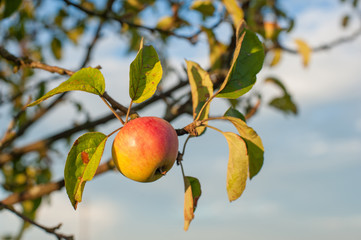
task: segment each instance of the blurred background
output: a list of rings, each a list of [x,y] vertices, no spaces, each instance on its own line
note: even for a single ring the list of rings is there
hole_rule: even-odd
[[[264,164],[259,174],[247,183],[246,190],[237,201],[229,203],[226,190],[228,147],[223,136],[210,129],[202,136],[189,140],[183,163],[186,174],[198,178],[202,187],[202,194],[188,232],[183,231],[183,201],[184,189],[181,169],[176,164],[167,175],[154,183],[138,183],[127,179],[115,170],[102,174],[86,184],[82,201],[75,212],[64,189],[43,197],[38,208],[32,207],[29,214],[39,223],[50,227],[62,223],[59,232],[72,235],[77,239],[204,239],[237,238],[258,240],[267,239],[361,239],[361,192],[358,186],[361,181],[361,70],[360,1],[319,0],[313,1],[290,0],[264,1],[237,1],[238,6],[243,12],[250,29],[258,33],[266,48],[264,67],[258,75],[255,87],[237,103],[216,99],[211,103],[211,116],[222,115],[232,104],[245,114],[259,103],[256,113],[246,122],[261,136],[265,149]],[[227,1],[210,1],[214,10],[207,16],[210,5],[204,10],[195,10],[194,1],[68,1],[29,1],[4,1],[0,2],[3,18],[0,23],[0,45],[16,56],[25,57],[75,71],[83,66],[100,66],[106,81],[106,91],[126,107],[130,101],[128,93],[129,67],[136,54],[140,37],[144,35],[146,43],[154,46],[160,56],[165,74],[160,91],[165,91],[178,83],[180,79],[187,79],[184,59],[195,61],[210,71],[222,70],[222,66],[217,66],[211,56],[221,58],[228,53],[225,49],[219,56],[211,54],[212,50],[224,45],[231,48],[234,31],[232,20],[236,16],[226,7]],[[66,156],[74,140],[83,133],[85,129],[51,144],[45,154],[39,150],[15,157],[10,163],[1,164],[0,201],[37,184],[62,180]],[[16,149],[75,126],[79,126],[112,113],[97,96],[81,92],[71,92],[62,102],[38,119],[19,137],[7,145],[1,145],[1,154],[16,153]],[[15,65],[2,57],[0,61],[1,80],[0,133],[3,137],[12,120],[31,96],[35,98],[67,79],[40,69],[11,73]],[[22,234],[23,221],[8,210],[0,209],[0,236],[4,239],[55,239],[55,237],[34,226],[29,227]],[[167,102],[159,101],[138,112],[143,116],[167,116]],[[80,6],[96,13],[106,8],[109,2],[113,3],[112,10],[124,19],[126,23],[100,17],[75,7]],[[46,109],[52,101],[48,100],[41,108],[27,110],[26,116],[19,117],[13,130],[18,131],[42,109]],[[118,120],[110,120],[100,125],[88,128],[108,134],[121,125]],[[176,128],[182,128],[192,121],[192,116],[185,111],[178,114],[171,123]],[[292,97],[283,105],[268,104],[286,93]],[[209,28],[214,35],[210,37],[205,30],[192,39],[179,36],[192,36],[201,26]],[[102,162],[111,158],[112,137],[107,143]],[[215,123],[222,130],[234,131],[231,125]],[[145,7],[131,12],[129,5],[138,3]],[[6,16],[6,5],[20,3]],[[184,88],[174,94],[178,97],[189,93],[189,88]],[[278,85],[264,80],[270,78],[279,80],[286,92]],[[26,206],[16,203],[15,210],[26,212]],[[173,19],[168,25],[160,21],[169,15]],[[31,170],[36,172],[36,179],[29,180]],[[187,136],[180,136],[181,147]],[[212,45],[211,39],[216,39],[218,45]]]

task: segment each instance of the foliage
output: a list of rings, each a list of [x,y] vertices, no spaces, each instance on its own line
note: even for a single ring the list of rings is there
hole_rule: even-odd
[[[137,117],[142,109],[146,109],[151,103],[164,101],[166,106],[164,118],[170,122],[183,114],[188,114],[193,118],[181,129],[177,129],[178,135],[187,134],[193,138],[202,135],[207,136],[206,128],[218,131],[225,137],[229,148],[226,188],[230,202],[238,199],[244,191],[247,180],[257,175],[262,169],[264,148],[260,137],[245,121],[253,117],[261,105],[262,93],[250,91],[256,82],[257,76],[262,67],[274,67],[280,62],[285,52],[299,54],[305,67],[310,64],[311,53],[331,47],[341,41],[314,49],[301,39],[295,39],[296,50],[283,46],[281,36],[292,31],[295,20],[282,9],[278,1],[239,1],[232,0],[198,1],[145,1],[131,0],[119,1],[61,0],[49,6],[48,1],[32,0],[6,0],[0,2],[0,103],[12,116],[0,138],[0,158],[1,186],[9,195],[0,202],[7,209],[13,210],[10,206],[17,203],[22,203],[22,213],[17,213],[27,222],[33,223],[44,196],[65,186],[70,201],[75,209],[82,199],[85,183],[94,177],[114,168],[111,160],[99,165],[106,141],[111,134],[97,133],[97,127],[117,118],[124,124]],[[89,67],[89,61],[96,58],[94,48],[110,32],[117,33],[127,41],[127,53],[137,53],[129,72],[129,103],[120,103],[106,93],[106,80],[100,67]],[[185,74],[179,74],[178,81],[168,88],[164,87],[170,71],[167,54],[159,49],[170,48],[174,38],[181,39],[193,44],[203,41],[203,34],[209,47],[209,66],[202,66],[191,59],[185,61]],[[50,128],[48,137],[21,145],[21,138],[33,129],[37,122],[59,107],[64,102],[72,104],[86,119],[59,132],[53,132]],[[186,231],[193,218],[201,193],[201,184],[197,178],[185,175],[182,164],[186,141],[183,151],[179,153],[177,163],[181,165],[185,189],[184,204],[184,227]],[[51,157],[55,150],[54,145],[64,139],[70,144],[72,139],[84,131],[88,132],[76,139],[70,149],[64,168],[64,181],[52,182]],[[70,98],[69,91],[82,91],[97,95],[110,109],[112,113],[96,118],[90,118],[88,108],[77,102],[76,97]],[[265,81],[282,89],[282,94],[269,101],[270,106],[287,114],[297,114],[297,107],[282,80],[269,76]],[[68,54],[65,48],[71,44],[84,50],[84,56],[79,64],[70,70],[56,65],[62,65]],[[222,116],[210,116],[212,109],[211,101],[216,98],[224,98],[229,105]],[[235,132],[225,132],[211,125],[213,121],[229,121],[235,128]],[[228,25],[233,31],[227,42],[221,41],[217,31]],[[57,229],[36,225],[63,240],[71,237],[58,234]],[[343,17],[341,23],[344,28],[354,16],[350,12]],[[168,9],[166,17],[160,14],[160,9]],[[28,224],[24,224],[19,234],[19,239]],[[360,1],[352,1],[352,5],[355,9]],[[30,102],[30,97],[37,100]]]

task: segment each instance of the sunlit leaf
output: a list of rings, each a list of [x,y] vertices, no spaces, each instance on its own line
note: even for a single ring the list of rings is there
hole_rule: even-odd
[[[165,31],[169,31],[173,29],[175,27],[174,24],[174,18],[171,16],[166,16],[162,18],[161,18],[158,23],[157,22],[156,28],[161,29]]]
[[[236,48],[234,54],[231,67],[228,73],[226,78],[220,88],[221,90],[217,97],[228,98],[237,98],[249,91],[253,86],[256,80],[256,75],[261,69],[263,65],[264,57],[264,52],[263,45],[260,41],[255,33],[251,31],[246,29],[241,25],[238,35],[238,39]]]
[[[272,51],[273,54],[273,58],[270,64],[271,67],[276,66],[279,62],[281,58],[282,54],[282,49],[278,48],[276,48]]]
[[[233,201],[239,198],[242,194],[246,186],[246,182],[248,177],[248,173],[249,163],[246,144],[242,138],[236,134],[232,132],[222,132],[228,142],[229,150],[229,158],[227,170],[227,190],[229,201]]]
[[[5,7],[2,18],[6,18],[10,16],[15,12],[17,11],[20,6],[22,2],[22,0],[5,0]]]
[[[26,107],[28,107],[36,105],[50,97],[57,94],[69,91],[80,90],[78,91],[83,91],[101,96],[105,90],[105,83],[104,78],[101,72],[97,69],[88,67],[90,68],[84,68],[75,73],[66,81],[62,83],[57,87],[53,89],[37,100]]]
[[[261,169],[263,164],[264,158],[264,149],[262,141],[258,134],[241,119],[229,116],[220,117],[215,119],[221,119],[230,121],[236,128],[239,134],[246,143],[247,144],[247,148],[249,159],[249,176],[251,180]]]
[[[213,84],[208,73],[200,67],[197,63],[190,61],[186,60],[188,77],[191,88],[192,99],[193,111],[193,118],[196,118],[200,110],[206,101],[213,93]],[[199,119],[202,120],[208,118],[209,110],[209,103],[203,111]],[[201,127],[197,128],[198,136],[204,131],[205,127]]]
[[[232,17],[233,25],[237,28],[244,16],[243,10],[241,9],[236,0],[222,0],[223,3],[227,11],[230,15]]]
[[[135,103],[139,103],[144,101],[151,97],[155,92],[160,81],[162,77],[162,69],[161,64],[156,51],[152,46],[143,46],[143,41],[141,41],[140,49],[135,59],[130,66],[130,84],[129,93],[131,98]]]
[[[200,183],[198,179],[193,177],[187,176],[184,179],[185,188],[184,203],[184,230],[187,231],[189,227],[191,221],[193,220],[194,216],[194,211],[196,210],[197,204],[202,192]]]
[[[82,196],[84,188],[86,182],[91,180],[95,174],[101,159],[107,138],[107,136],[102,133],[98,132],[90,132],[83,135],[76,140],[68,154],[65,167],[64,172],[65,187],[69,198],[75,210],[77,208],[77,204],[82,201]]]
[[[193,220],[194,216],[193,196],[189,180],[186,178],[184,178],[185,189],[184,200],[184,230],[187,231],[189,227],[191,221]]]
[[[297,46],[298,53],[302,56],[303,60],[303,64],[306,68],[307,67],[309,63],[312,50],[307,43],[302,40],[298,39],[296,39],[295,42]]]
[[[68,31],[67,34],[68,38],[75,44],[77,44],[80,38],[84,32],[84,25],[80,25],[75,28]]]
[[[204,1],[205,0],[198,0],[194,1],[190,8],[191,9],[195,10],[201,13],[204,20],[207,17],[213,16],[215,9],[215,8],[212,1],[208,0]]]

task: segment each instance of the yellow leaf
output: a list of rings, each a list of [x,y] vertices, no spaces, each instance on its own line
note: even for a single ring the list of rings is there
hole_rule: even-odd
[[[281,58],[282,53],[282,49],[278,48],[275,48],[273,51],[273,58],[270,64],[271,68],[272,67],[278,64]]]
[[[161,18],[157,24],[157,28],[165,31],[169,31],[171,30],[175,27],[174,24],[174,18],[170,16],[164,16],[166,17]]]
[[[312,50],[307,43],[302,40],[298,39],[296,39],[295,42],[297,46],[298,50],[298,52],[303,58],[303,63],[304,67],[307,67],[309,63],[310,59],[310,57]]]
[[[207,100],[213,93],[213,84],[208,73],[200,67],[197,63],[190,61],[186,61],[187,65],[187,71],[190,84],[191,88],[192,97],[193,111],[193,116],[195,120],[199,112],[202,107]],[[199,120],[202,120],[208,118],[209,108],[209,104],[203,111]],[[205,127],[201,127],[197,128],[198,136],[204,131]]]
[[[222,132],[228,142],[229,148],[229,158],[227,170],[227,190],[229,201],[233,201],[239,198],[242,194],[246,186],[246,182],[248,177],[249,166],[249,162],[247,148],[245,141],[238,135],[232,132]]]
[[[273,37],[276,32],[280,28],[276,22],[267,22],[267,21],[263,23],[264,33],[265,31],[265,37],[268,39],[274,38]]]
[[[243,11],[238,4],[236,0],[222,0],[223,3],[228,13],[231,15],[234,26],[237,28],[239,24],[243,18],[244,16]]]
[[[184,201],[184,230],[187,231],[189,227],[191,221],[193,220],[194,216],[194,206],[192,190],[191,185],[187,177],[184,177],[185,190]]]

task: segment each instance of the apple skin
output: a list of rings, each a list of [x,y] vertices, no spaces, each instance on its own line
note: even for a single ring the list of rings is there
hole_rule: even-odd
[[[123,126],[115,137],[112,148],[112,155],[116,166],[121,173],[128,178],[140,182],[152,182],[160,178],[172,168],[177,157],[178,151],[178,137],[176,132],[170,123],[158,117],[141,117],[130,121]]]

